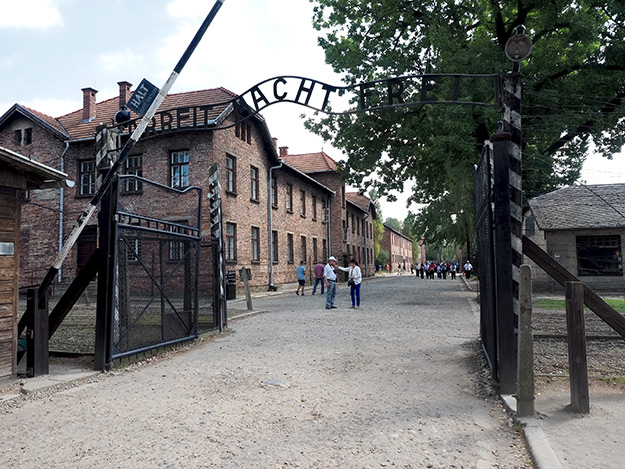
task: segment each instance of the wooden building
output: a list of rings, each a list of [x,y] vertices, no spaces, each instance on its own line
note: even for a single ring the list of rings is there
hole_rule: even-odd
[[[72,185],[67,179],[67,175],[0,146],[0,381],[9,378],[14,378],[16,374],[17,326],[18,291],[19,282],[21,211],[23,201],[28,198],[31,190],[41,189],[55,191],[60,187],[68,187]]]

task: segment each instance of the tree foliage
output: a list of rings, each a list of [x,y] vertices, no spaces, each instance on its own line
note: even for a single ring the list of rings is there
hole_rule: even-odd
[[[319,43],[325,51],[327,62],[351,84],[396,76],[427,73],[508,73],[512,63],[505,57],[504,46],[519,24],[525,25],[534,45],[532,55],[521,65],[525,87],[523,117],[523,183],[525,197],[529,198],[576,181],[590,144],[608,158],[623,147],[625,140],[624,100],[625,94],[625,2],[618,0],[543,1],[539,0],[381,0],[311,0],[314,5],[314,25],[320,33]],[[402,190],[405,181],[412,181],[413,187],[409,202],[426,203],[430,206],[411,221],[428,240],[447,240],[470,244],[473,234],[473,166],[477,163],[484,141],[497,130],[501,109],[453,105],[421,105],[412,107],[338,116],[320,116],[307,122],[309,129],[329,139],[348,156],[345,172],[348,184],[373,188],[382,196],[393,190]]]

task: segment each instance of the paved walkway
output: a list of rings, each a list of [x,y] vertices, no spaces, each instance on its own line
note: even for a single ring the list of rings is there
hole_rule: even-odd
[[[363,303],[360,310],[349,309],[348,288],[339,287],[338,310],[325,311],[323,295],[299,297],[283,286],[280,293],[254,293],[254,314],[248,316],[244,297],[229,302],[230,312],[241,317],[230,321],[230,333],[206,339],[179,352],[107,374],[52,367],[50,375],[23,381],[23,392],[13,389],[0,394],[1,440],[5,449],[0,457],[0,467],[229,467],[346,467],[351,468],[380,467],[529,467],[526,451],[510,423],[509,413],[495,400],[477,396],[473,357],[480,323],[474,296],[463,281],[418,280],[410,275],[367,279],[363,286]],[[591,394],[591,415],[582,417],[567,413],[567,388],[537,396],[537,418],[525,420],[525,434],[536,468],[623,468],[625,442],[620,427],[624,399]]]

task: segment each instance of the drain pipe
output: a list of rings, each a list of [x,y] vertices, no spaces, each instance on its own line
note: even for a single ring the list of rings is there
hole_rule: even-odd
[[[369,218],[370,214],[368,213],[367,212],[363,218],[364,222],[364,227],[363,225],[364,231],[364,260],[365,276],[369,276],[367,265],[368,267],[368,259],[367,238],[367,219]]]
[[[60,192],[60,199],[59,208],[60,212],[59,221],[59,253],[61,252],[63,247],[64,231],[64,196],[65,188],[61,185]],[[65,173],[65,155],[68,150],[69,146],[69,141],[65,140],[65,148],[61,155],[61,172]],[[60,266],[58,272],[57,282],[61,284],[62,278],[62,266]]]
[[[327,227],[328,235],[327,233],[328,241],[328,258],[333,255],[332,252],[331,229],[331,203],[333,196],[334,198],[334,193],[328,198],[326,210],[327,210]],[[325,261],[327,262],[327,258]]]
[[[273,264],[274,260],[273,255],[273,236],[272,211],[273,213],[272,202],[273,172],[275,169],[279,169],[284,165],[284,160],[279,159],[279,164],[275,166],[269,168],[268,177],[268,195],[269,227],[269,254],[270,252],[269,261],[270,261],[269,268],[269,284],[268,291],[275,291],[278,289],[274,286],[273,269]]]

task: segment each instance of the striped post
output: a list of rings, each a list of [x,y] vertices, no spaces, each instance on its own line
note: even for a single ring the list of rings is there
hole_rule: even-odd
[[[522,262],[522,146],[521,119],[522,89],[520,72],[514,72],[504,77],[503,96],[504,113],[503,118],[504,130],[510,133],[509,150],[510,211],[512,260],[512,272],[514,311],[517,318],[520,311],[520,305],[519,301],[520,269]]]

